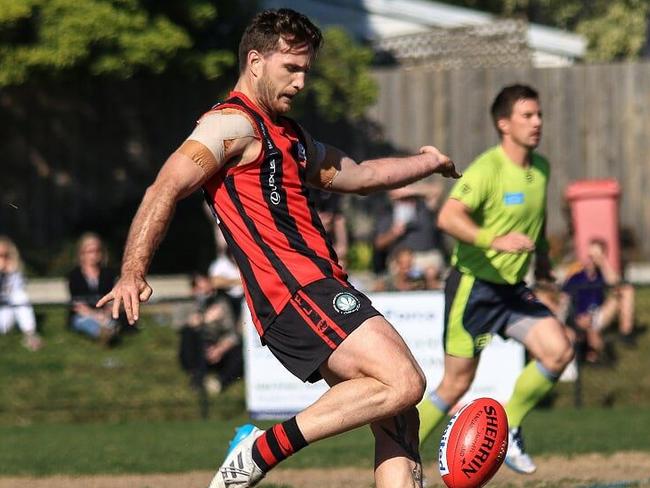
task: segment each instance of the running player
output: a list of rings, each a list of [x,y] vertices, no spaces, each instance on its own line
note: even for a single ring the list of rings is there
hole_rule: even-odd
[[[337,149],[315,140],[293,121],[283,116],[290,108],[293,99],[304,87],[306,76],[322,40],[320,31],[304,16],[290,9],[267,10],[255,16],[242,37],[239,50],[240,77],[230,97],[205,114],[187,140],[169,157],[145,195],[132,224],[126,244],[120,281],[97,305],[112,301],[115,317],[123,305],[130,323],[138,319],[140,302],[146,301],[153,291],[144,279],[156,247],[162,238],[177,201],[202,187],[242,274],[248,306],[263,342],[286,368],[303,381],[325,379],[332,388],[304,411],[264,432],[250,425],[239,431],[209,487],[255,486],[273,466],[308,444],[370,423],[376,442],[376,487],[420,487],[422,480],[417,433],[418,421],[416,406],[425,392],[425,377],[399,334],[372,306],[368,298],[353,288],[348,282],[307,194],[307,184],[333,191],[364,193],[398,187],[435,173],[458,178],[453,162],[432,146],[423,146],[418,155],[401,158],[385,158],[357,163]]]
[[[517,380],[511,397],[506,407],[510,429],[509,446],[505,463],[519,473],[533,473],[536,467],[524,448],[521,424],[527,413],[551,390],[563,370],[572,358],[573,352],[562,325],[544,305],[537,301],[523,281],[534,252],[537,278],[551,279],[545,234],[545,213],[549,163],[534,151],[540,140],[542,128],[542,115],[537,92],[528,86],[514,85],[506,87],[498,94],[491,107],[491,115],[502,142],[478,157],[455,185],[439,214],[438,226],[458,240],[452,258],[452,270],[446,284],[445,295],[446,299],[444,341],[445,354],[444,375],[436,390],[430,393],[418,407],[420,414],[420,437],[421,443],[468,389],[473,380],[481,352],[495,333],[520,341],[534,358],[525,368]]]

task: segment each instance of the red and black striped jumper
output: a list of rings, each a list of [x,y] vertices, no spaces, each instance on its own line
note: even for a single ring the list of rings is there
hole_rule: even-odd
[[[280,117],[274,122],[241,92],[232,92],[227,100],[215,106],[212,110],[229,109],[241,110],[253,122],[256,133],[262,143],[262,149],[256,159],[248,164],[223,168],[204,185],[205,196],[213,210],[226,241],[240,269],[247,303],[255,326],[263,341],[286,368],[304,381],[319,380],[318,367],[347,335],[368,318],[378,314],[367,298],[348,283],[346,274],[340,265],[315,208],[308,199],[307,168],[304,137],[298,125],[289,118]]]

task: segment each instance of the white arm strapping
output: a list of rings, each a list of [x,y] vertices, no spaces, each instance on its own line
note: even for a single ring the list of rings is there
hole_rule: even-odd
[[[255,137],[254,129],[251,122],[245,115],[237,113],[228,113],[214,112],[206,115],[200,119],[198,124],[187,139],[199,142],[207,148],[212,154],[216,162],[223,162],[225,157],[225,141],[248,137]]]

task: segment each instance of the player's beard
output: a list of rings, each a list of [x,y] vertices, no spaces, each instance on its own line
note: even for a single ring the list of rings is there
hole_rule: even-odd
[[[271,115],[275,115],[279,113],[284,113],[288,111],[288,108],[277,103],[277,98],[278,92],[277,90],[266,73],[263,73],[258,82],[257,89],[259,99],[263,106],[268,110]]]

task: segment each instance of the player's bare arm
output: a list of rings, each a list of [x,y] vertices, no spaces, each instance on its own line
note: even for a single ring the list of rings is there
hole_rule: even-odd
[[[432,146],[422,146],[419,154],[407,157],[391,157],[369,160],[358,163],[348,156],[342,151],[334,147],[315,140],[305,132],[309,165],[308,177],[310,184],[323,189],[344,193],[356,193],[364,195],[377,191],[398,188],[421,179],[432,174],[437,173],[447,177],[456,178],[460,177],[451,159]]]
[[[348,193],[356,193],[364,195],[377,191],[393,189],[412,183],[432,174],[437,173],[447,177],[456,178],[460,177],[451,159],[432,146],[422,146],[419,154],[407,157],[389,157],[364,161],[358,163],[334,147],[326,146],[326,155],[320,167],[320,172],[332,177],[329,186],[333,191]]]
[[[535,249],[535,244],[527,235],[517,232],[513,232],[500,236],[489,236],[476,224],[472,218],[470,209],[461,201],[450,197],[445,203],[441,209],[438,218],[438,226],[445,232],[457,239],[467,243],[493,249],[502,252],[514,253],[531,252]]]
[[[215,112],[205,116],[191,135],[165,162],[152,185],[148,188],[132,222],[125,247],[120,278],[112,290],[98,301],[97,308],[113,300],[112,315],[117,319],[121,306],[125,310],[129,323],[133,325],[139,316],[139,304],[148,300],[153,292],[145,278],[155,251],[165,234],[178,201],[188,196],[199,188],[228,162],[242,163],[255,158],[254,151],[259,151],[259,142],[256,138],[250,121],[240,113],[227,113]]]

